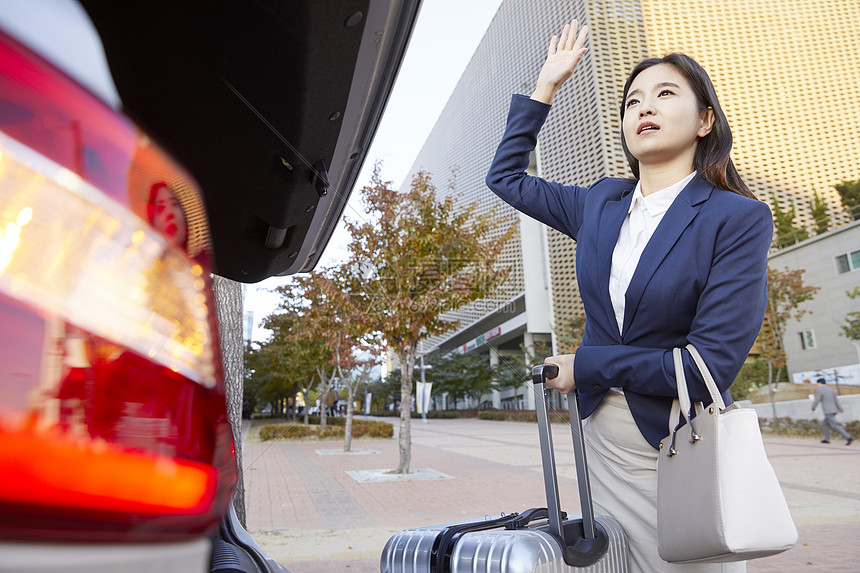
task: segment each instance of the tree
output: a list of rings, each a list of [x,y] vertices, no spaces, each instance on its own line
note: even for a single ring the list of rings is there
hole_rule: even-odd
[[[790,208],[788,211],[783,211],[775,195],[775,193],[771,192],[772,205],[773,211],[777,247],[782,248],[795,244],[808,238],[808,232],[804,229],[793,226],[796,213],[795,205],[793,199],[789,200]]]
[[[773,418],[777,419],[773,388],[774,379],[773,368],[777,367],[776,383],[786,363],[784,336],[789,320],[798,320],[809,311],[799,308],[800,303],[813,299],[820,287],[803,284],[804,270],[797,269],[793,270],[786,268],[782,271],[768,267],[767,272],[768,277],[767,290],[768,300],[762,328],[756,341],[762,350],[762,356],[768,364],[768,383],[773,411]]]
[[[415,175],[407,192],[396,192],[388,181],[383,181],[377,163],[370,183],[360,191],[371,220],[361,222],[345,221],[352,238],[348,247],[353,271],[343,291],[353,298],[353,306],[361,309],[365,324],[379,332],[384,340],[398,355],[402,372],[399,444],[400,459],[395,473],[408,473],[411,459],[411,422],[410,417],[413,374],[419,340],[440,335],[458,327],[458,322],[443,317],[444,312],[491,295],[507,277],[508,269],[498,268],[495,262],[504,245],[514,234],[516,222],[500,233],[493,213],[477,214],[477,203],[457,210],[453,196],[438,200],[429,174],[422,172]]]
[[[823,200],[820,197],[817,192],[814,192],[813,198],[809,203],[810,213],[815,224],[815,231],[816,235],[826,233],[829,229],[830,221],[827,212],[827,203]]]
[[[426,372],[426,379],[433,383],[439,393],[447,392],[456,401],[460,399],[470,398],[480,406],[480,399],[483,394],[489,393],[498,388],[498,384],[487,356],[476,352],[466,353],[454,352],[443,356],[434,356],[429,362],[433,367]]]
[[[272,410],[281,413],[295,397],[297,393],[308,386],[308,381],[313,379],[314,375],[312,364],[306,363],[302,358],[307,355],[307,345],[302,343],[288,344],[280,333],[288,331],[283,327],[284,317],[278,317],[278,323],[270,318],[266,320],[267,328],[271,328],[275,334],[266,341],[255,348],[249,348],[246,352],[246,370],[245,399],[251,403],[265,402],[272,406]],[[295,408],[291,412],[295,416]]]
[[[330,268],[301,277],[296,277],[293,284],[276,288],[284,297],[283,308],[301,316],[301,331],[292,333],[285,339],[289,342],[308,341],[314,346],[316,354],[314,364],[316,377],[320,382],[320,425],[325,427],[328,396],[336,380],[347,382],[345,371],[349,371],[355,364],[353,352],[359,344],[363,325],[345,293],[341,290],[342,276],[346,272],[341,269]],[[348,421],[350,431],[352,413],[350,408]],[[352,388],[350,397],[354,399],[354,388]]]
[[[845,181],[839,184],[833,185],[839,194],[843,207],[852,213],[853,218],[857,218],[857,209],[860,208],[860,178],[856,181]]]
[[[224,375],[228,418],[231,425],[237,468],[237,481],[233,499],[233,504],[240,522],[244,527],[246,522],[244,486],[242,464],[242,415],[244,355],[243,357],[242,322],[243,307],[240,284],[216,275],[214,281],[216,304],[216,312],[218,319],[222,361],[224,368]]]
[[[285,342],[297,345],[307,354],[302,359],[313,366],[312,380],[320,381],[320,426],[326,426],[328,396],[335,382],[339,381],[347,390],[347,416],[345,426],[344,450],[348,452],[351,446],[353,419],[353,404],[358,386],[370,377],[370,372],[379,362],[380,349],[376,335],[368,329],[350,295],[348,279],[351,270],[343,266],[324,269],[301,277],[296,277],[292,283],[275,289],[282,295],[280,321],[292,322],[292,328],[281,336]],[[309,383],[305,388],[305,402],[309,402]]]
[[[528,347],[524,344],[520,344],[521,353],[500,356],[496,368],[495,377],[500,388],[511,387],[517,388],[525,385],[530,388],[532,366],[542,363],[546,357],[552,355],[552,349],[550,345],[542,341],[535,341],[532,347]],[[557,393],[553,389],[549,396],[555,397]]]
[[[846,314],[843,325],[841,325],[842,335],[849,339],[855,344],[860,343],[860,311],[857,310],[851,311]],[[856,287],[850,291],[846,291],[846,294],[852,301],[860,297],[860,287]]]
[[[371,344],[359,348],[360,355],[355,359],[352,371],[349,376],[344,377],[344,383],[348,392],[348,398],[347,417],[345,425],[344,444],[344,451],[350,451],[351,447],[353,419],[353,406],[358,388],[363,384],[367,384],[370,380],[371,374],[374,368],[379,365],[382,352],[379,346]]]
[[[300,279],[295,278],[292,282],[275,289],[281,296],[281,302],[275,312],[264,319],[263,326],[273,333],[265,348],[269,354],[269,366],[283,373],[285,377],[293,381],[302,392],[305,404],[304,415],[305,425],[309,422],[310,395],[315,387],[321,386],[324,391],[329,378],[326,369],[320,376],[320,364],[328,365],[331,360],[331,351],[316,335],[305,316],[308,304],[304,297]],[[320,401],[324,407],[325,394]]]
[[[378,405],[381,410],[387,409],[387,405],[395,403],[400,394],[401,380],[401,370],[397,368],[387,374],[384,378],[378,379],[370,384],[368,390],[372,395],[372,401],[374,405]]]
[[[555,329],[557,350],[558,354],[571,354],[576,352],[576,350],[581,343],[584,332],[586,317],[584,314],[578,314],[570,319],[559,324]]]
[[[757,389],[768,384],[768,364],[765,360],[759,359],[752,359],[745,363],[730,388],[731,394],[735,400],[742,400],[747,399],[752,392]]]
[[[352,290],[353,267],[347,264],[328,269],[316,278],[315,289],[316,297],[312,315],[318,326],[317,335],[322,337],[334,354],[334,363],[341,381],[347,389],[347,417],[345,425],[344,451],[350,451],[354,411],[352,407],[358,387],[368,381],[372,370],[380,364],[383,351],[378,330],[364,319],[363,308],[356,305],[363,299],[355,296]]]

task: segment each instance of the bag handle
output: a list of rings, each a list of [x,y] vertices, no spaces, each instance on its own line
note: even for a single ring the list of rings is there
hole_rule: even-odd
[[[668,456],[674,456],[677,452],[674,446],[676,433],[680,427],[682,414],[691,428],[691,437],[693,441],[698,441],[702,438],[695,430],[693,419],[690,415],[691,403],[683,363],[681,348],[673,348],[673,354],[678,400],[673,403],[669,418],[669,433],[672,437]],[[725,403],[707,366],[696,348],[691,344],[687,344],[686,348],[690,354],[702,377],[710,395],[713,403],[721,411],[725,409]],[[703,406],[701,402],[696,402],[695,406],[697,415],[703,411]]]
[[[718,389],[714,379],[697,349],[692,344],[688,344],[686,348],[690,353],[700,372],[714,404],[720,410],[724,410],[726,406],[722,397]]]

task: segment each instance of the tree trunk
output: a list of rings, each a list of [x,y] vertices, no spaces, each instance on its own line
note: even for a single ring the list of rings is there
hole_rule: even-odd
[[[768,361],[768,385],[770,401],[772,406],[772,415],[775,425],[779,425],[778,420],[775,402],[775,395],[773,378],[773,366],[772,362]]]
[[[409,474],[411,459],[411,401],[413,372],[415,363],[417,346],[413,344],[403,349],[400,354],[401,368],[401,401],[399,443],[399,464],[393,473],[400,474]]]
[[[344,451],[350,451],[352,438],[353,417],[354,415],[352,406],[356,395],[356,383],[351,383],[347,385],[348,391],[348,400],[344,433]]]
[[[309,400],[310,390],[310,386],[307,388],[303,388],[302,391],[305,406],[303,411],[304,417],[304,424],[307,425],[309,424],[309,413],[310,405]]]
[[[243,307],[241,287],[239,283],[216,275],[214,280],[216,304],[216,313],[218,318],[222,360],[224,372],[228,419],[231,424],[237,468],[237,481],[233,497],[233,503],[238,519],[244,528],[246,524],[245,497],[242,461],[242,413],[244,357],[243,328]]]
[[[329,389],[329,381],[324,370],[318,370],[321,384],[322,390],[319,396],[320,406],[320,426],[321,428],[326,426],[327,410],[327,401]]]

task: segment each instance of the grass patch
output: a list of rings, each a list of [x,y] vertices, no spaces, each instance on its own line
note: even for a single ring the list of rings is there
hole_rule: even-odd
[[[785,418],[769,419],[759,419],[759,422],[763,436],[796,437],[822,438],[822,423],[820,420]],[[848,433],[856,437],[860,434],[860,421],[856,420],[847,422],[842,422],[837,416],[837,420],[841,423]],[[831,431],[831,438],[842,439],[839,435]]]

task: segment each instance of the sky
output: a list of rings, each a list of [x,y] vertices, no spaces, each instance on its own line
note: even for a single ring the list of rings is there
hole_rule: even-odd
[[[401,185],[498,9],[503,0],[423,0],[417,22],[391,96],[344,215],[352,220],[362,220],[363,214],[358,199],[358,189],[370,181],[373,166],[377,160],[382,162],[382,176],[397,188]],[[246,287],[244,310],[254,312],[254,341],[265,341],[269,332],[259,326],[260,322],[278,306],[278,296],[268,291],[290,280],[284,277],[275,277]],[[349,238],[341,221],[317,267],[330,266],[346,258],[346,248]]]

